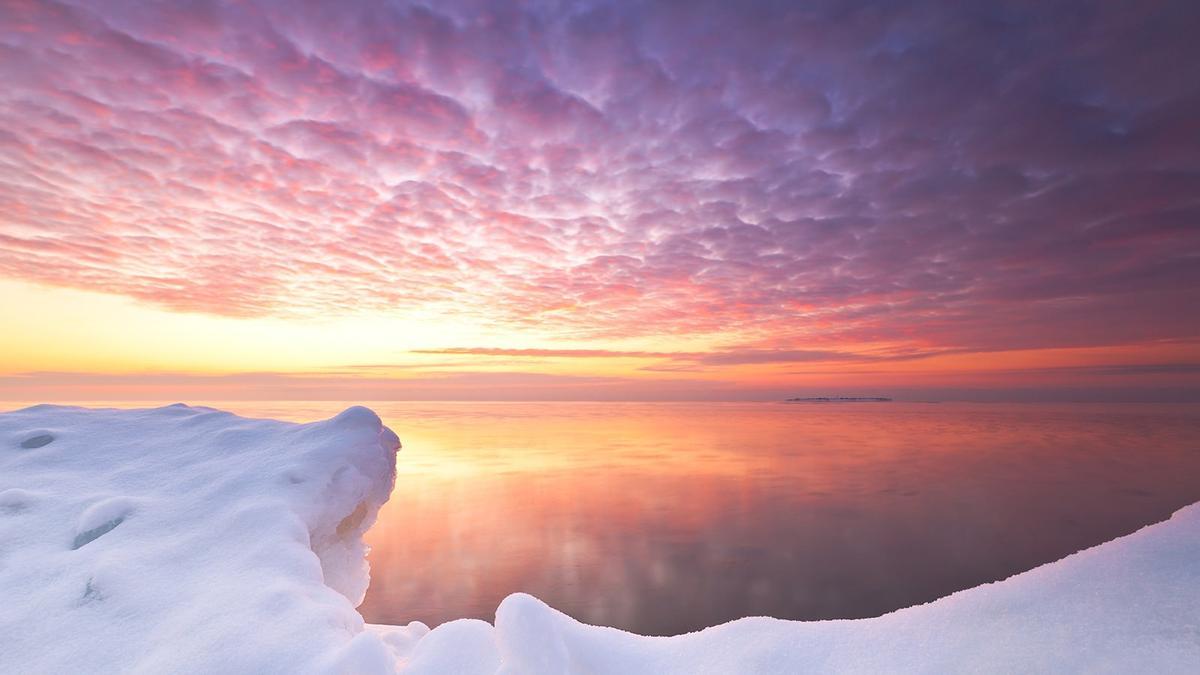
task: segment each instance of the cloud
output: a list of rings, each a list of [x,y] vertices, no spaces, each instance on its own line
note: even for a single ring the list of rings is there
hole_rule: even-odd
[[[784,363],[799,363],[833,361],[854,361],[861,360],[865,358],[852,353],[822,350],[743,350],[741,351],[719,352],[707,354],[698,359],[702,363],[712,365],[734,365]]]
[[[429,354],[463,356],[502,356],[507,357],[604,359],[610,358],[658,359],[713,366],[728,366],[754,364],[825,362],[882,361],[901,361],[928,358],[953,352],[949,350],[935,350],[893,351],[872,354],[832,350],[809,350],[738,347],[708,351],[654,351],[590,349],[458,347],[448,348],[410,350],[415,354]],[[678,365],[657,367],[661,369],[681,370],[695,368]]]
[[[1149,375],[1160,376],[1165,375],[1192,376],[1200,374],[1200,363],[1180,362],[1170,363],[1132,363],[1110,364],[1079,366],[1057,366],[1029,369],[1022,369],[1014,372],[1045,375],[1115,376],[1128,376]]]
[[[1200,337],[1200,264],[1200,95],[1185,64],[1200,60],[1196,3],[982,6],[944,1],[875,5],[829,0],[798,7],[785,3],[502,5],[349,2],[332,5],[256,0],[242,3],[12,2],[0,16],[0,275],[67,287],[101,289],[176,310],[236,316],[311,316],[416,310],[504,327],[588,338],[717,333],[748,343],[771,340],[778,350],[697,356],[706,365],[837,360],[845,344],[886,342],[929,350],[1102,345]]]
[[[600,349],[571,349],[509,348],[461,347],[457,348],[427,349],[412,350],[412,353],[425,354],[496,356],[575,358],[690,358],[698,356],[699,353],[643,351],[631,351]]]

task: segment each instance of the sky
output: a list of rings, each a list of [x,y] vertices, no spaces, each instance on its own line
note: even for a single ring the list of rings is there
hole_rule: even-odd
[[[554,2],[56,1],[0,1],[0,399],[31,401],[126,399],[772,399],[787,396],[854,395],[993,400],[1200,400],[1200,25],[1196,2]]]

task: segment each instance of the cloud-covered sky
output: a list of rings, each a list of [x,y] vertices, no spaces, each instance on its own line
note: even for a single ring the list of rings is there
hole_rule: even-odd
[[[0,277],[21,284],[33,305],[44,288],[97,291],[127,299],[164,323],[183,313],[276,325],[284,342],[288,326],[388,317],[392,329],[422,338],[366,357],[399,367],[429,357],[524,372],[550,359],[572,377],[611,375],[611,362],[631,359],[642,377],[703,373],[726,389],[741,382],[785,384],[819,362],[861,369],[976,357],[944,366],[955,372],[993,365],[1010,353],[1044,354],[1011,364],[1014,371],[1096,367],[1168,384],[1196,384],[1200,309],[1200,6],[1193,2],[560,2],[107,2],[0,1]],[[12,374],[67,366],[26,360],[1,364]],[[178,355],[146,367],[188,372],[191,364]],[[330,367],[363,359],[352,350],[320,357]]]

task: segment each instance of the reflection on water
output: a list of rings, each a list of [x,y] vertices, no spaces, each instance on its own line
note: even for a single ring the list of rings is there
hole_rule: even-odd
[[[980,404],[430,403],[388,402],[370,404],[403,439],[395,492],[370,533],[372,581],[362,612],[370,622],[399,623],[419,619],[431,624],[462,617],[492,618],[498,602],[510,592],[527,591],[581,620],[652,634],[680,633],[748,615],[811,619],[877,615],[1022,571],[1156,522],[1200,498],[1200,409],[1195,406]],[[310,420],[331,415],[344,403],[214,403],[248,415]]]

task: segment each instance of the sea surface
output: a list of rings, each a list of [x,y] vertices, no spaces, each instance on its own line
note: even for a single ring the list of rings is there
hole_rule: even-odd
[[[585,403],[367,402],[402,439],[395,492],[368,536],[373,579],[361,612],[370,623],[438,622],[466,617],[492,620],[499,601],[511,592],[526,591],[582,621],[650,634],[684,633],[744,616],[816,619],[869,617],[1001,579],[1134,531],[1200,499],[1200,406],[1148,404],[782,403]],[[349,404],[334,402],[238,402],[206,402],[245,415],[300,420],[327,418]]]

